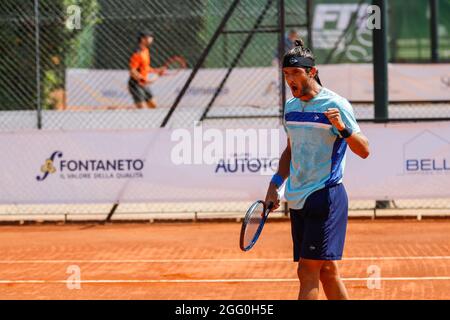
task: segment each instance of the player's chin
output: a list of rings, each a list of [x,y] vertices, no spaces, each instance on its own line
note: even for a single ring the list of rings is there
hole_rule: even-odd
[[[301,90],[297,87],[291,87],[291,92],[294,97],[299,98],[300,98],[301,94]]]

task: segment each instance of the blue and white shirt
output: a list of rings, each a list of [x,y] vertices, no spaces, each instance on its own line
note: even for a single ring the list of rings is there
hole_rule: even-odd
[[[356,133],[361,131],[356,121],[351,104],[344,98],[323,87],[320,92],[312,99],[306,102],[294,97],[286,102],[283,120],[283,124],[290,142],[291,151],[290,174],[285,187],[285,197],[291,209],[302,209],[306,198],[312,193],[322,188],[342,182],[345,164],[345,158],[347,143],[340,135],[338,131],[330,122],[323,112],[330,108],[339,108],[342,119],[346,126],[352,129]]]

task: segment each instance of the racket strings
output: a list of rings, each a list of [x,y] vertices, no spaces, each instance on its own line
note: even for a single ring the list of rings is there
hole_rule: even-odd
[[[249,210],[249,217],[246,226],[244,234],[244,246],[247,247],[251,245],[254,241],[255,237],[257,234],[264,216],[264,205],[261,203]]]
[[[185,69],[187,66],[186,60],[183,57],[179,56],[172,56],[174,57],[170,57],[164,64],[162,68],[164,70],[163,74],[169,72],[176,72],[182,69]]]

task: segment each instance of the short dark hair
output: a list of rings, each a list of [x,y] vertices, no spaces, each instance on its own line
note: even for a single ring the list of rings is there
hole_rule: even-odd
[[[287,52],[285,54],[283,60],[288,59],[295,57],[299,57],[308,58],[315,62],[315,57],[313,53],[309,48],[305,47],[304,42],[302,39],[299,39],[295,40],[295,47],[291,49]],[[318,74],[318,70],[315,76],[315,80],[321,85],[321,83]],[[305,68],[308,73],[312,69],[309,67],[305,67]]]
[[[139,32],[138,37],[138,39],[139,43],[142,39],[142,38],[149,37],[154,37],[153,32],[148,30],[143,30]]]
[[[296,39],[295,42],[295,47],[286,52],[284,56],[284,59],[288,59],[292,57],[298,57],[309,58],[315,61],[315,57],[311,50],[308,48],[304,46],[304,43],[302,39]]]

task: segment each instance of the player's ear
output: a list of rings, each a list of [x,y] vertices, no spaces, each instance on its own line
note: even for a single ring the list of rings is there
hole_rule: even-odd
[[[309,75],[311,78],[315,78],[316,74],[317,76],[317,71],[318,71],[316,67],[311,67],[309,74]]]

